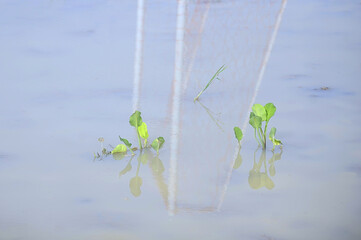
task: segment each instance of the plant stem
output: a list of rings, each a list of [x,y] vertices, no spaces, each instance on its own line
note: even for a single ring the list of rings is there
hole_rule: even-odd
[[[260,147],[260,145],[261,145],[256,135],[256,128],[254,128],[254,136],[257,141]]]
[[[142,145],[139,132],[138,129],[139,128],[136,128],[138,140],[138,143],[140,147],[140,149],[142,149]]]
[[[267,131],[268,121],[266,121],[264,135],[264,140],[266,143],[267,135]]]
[[[266,140],[265,142],[264,134],[262,128],[259,128],[259,131],[261,136],[260,136],[262,141],[263,149],[266,149]]]

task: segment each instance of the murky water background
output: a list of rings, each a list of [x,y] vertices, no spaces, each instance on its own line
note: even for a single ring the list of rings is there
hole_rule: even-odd
[[[147,1],[141,7],[134,1],[4,1],[0,1],[0,134],[0,239],[360,239],[361,193],[360,109],[361,33],[358,26],[361,19],[361,4],[356,1],[189,1],[181,12],[182,1]],[[103,136],[106,144],[119,144],[118,134],[137,144],[136,135],[127,120],[136,107],[147,122],[151,140],[163,135],[167,142],[157,158],[153,151],[115,161],[111,156],[93,161],[93,152],[101,150],[97,138]],[[277,135],[284,143],[284,149],[273,154],[270,145],[265,153],[258,149],[251,127],[247,125],[248,110],[253,103],[273,102],[278,110],[269,125],[277,127]],[[228,67],[214,83],[196,104],[192,100],[217,69],[224,64]],[[242,127],[246,134],[239,154],[232,128],[236,125]],[[142,179],[141,190],[130,188],[130,180],[136,176]],[[137,20],[137,10],[141,17]]]

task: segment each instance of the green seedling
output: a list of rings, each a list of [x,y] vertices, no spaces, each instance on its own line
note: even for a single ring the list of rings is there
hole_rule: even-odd
[[[241,141],[243,137],[243,133],[241,129],[238,127],[234,127],[234,130],[235,136],[239,144],[240,145],[241,145]]]
[[[199,98],[203,93],[212,83],[214,79],[218,79],[219,81],[218,75],[226,69],[224,65],[222,67],[218,69],[218,70],[213,76],[202,91],[200,91],[198,95],[194,98],[194,102],[198,100]]]
[[[140,149],[142,149],[141,138],[140,140],[140,135],[138,127],[142,125],[143,122],[141,117],[141,113],[139,111],[135,111],[130,117],[129,122],[131,126],[135,127],[137,134],[139,146]]]
[[[272,127],[269,134],[269,138],[272,142],[273,143],[273,147],[272,151],[274,151],[275,147],[275,146],[280,145],[282,146],[283,145],[281,141],[281,140],[275,138],[276,130],[276,128],[274,127]]]
[[[267,103],[264,107],[260,104],[254,104],[252,108],[252,112],[250,114],[250,118],[249,122],[250,124],[254,129],[254,135],[259,145],[262,145],[263,149],[266,149],[266,142],[267,130],[268,124],[270,120],[274,115],[276,111],[276,108],[273,103]],[[265,122],[264,130],[262,127],[262,123]],[[281,143],[280,141],[276,139],[278,141]],[[276,140],[274,143],[275,144]]]
[[[145,122],[141,122],[143,123],[138,127],[138,131],[141,138],[144,139],[144,146],[145,148],[147,144],[147,140],[149,136],[147,129],[147,126]]]
[[[159,154],[159,150],[163,145],[165,141],[163,137],[159,137],[153,141],[151,145],[154,150],[158,152],[156,153]]]
[[[130,151],[132,154],[133,156],[135,154],[132,148],[131,147],[132,145],[127,139],[123,138],[122,139],[119,135],[120,142],[121,140]]]

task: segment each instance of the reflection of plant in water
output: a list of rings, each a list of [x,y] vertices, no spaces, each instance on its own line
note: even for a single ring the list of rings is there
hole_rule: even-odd
[[[237,153],[237,156],[234,163],[233,168],[234,169],[238,169],[241,165],[243,160],[241,155],[240,154],[241,147],[240,145]]]
[[[223,133],[224,131],[221,125],[223,125],[223,123],[220,119],[220,115],[222,114],[218,113],[215,113],[212,111],[199,101],[198,102],[200,105],[206,112],[211,119],[218,127]]]
[[[270,190],[274,188],[275,185],[271,178],[268,176],[268,172],[266,162],[266,152],[264,149],[262,152],[260,158],[258,162],[256,162],[256,152],[258,151],[258,147],[257,149],[254,153],[254,159],[253,168],[250,170],[248,180],[250,187],[254,189],[259,189],[263,187],[265,187]],[[275,175],[275,169],[274,162],[281,159],[282,151],[279,153],[273,153],[273,155],[269,161],[270,166],[269,167],[269,172],[272,177]],[[264,172],[261,172],[262,165],[264,168]]]
[[[129,183],[130,192],[131,192],[133,196],[137,197],[141,195],[141,187],[143,183],[142,179],[139,175],[139,170],[140,172],[141,165],[149,164],[152,170],[153,174],[157,175],[161,175],[164,171],[165,169],[162,162],[159,158],[159,155],[153,155],[153,153],[148,149],[143,149],[139,155],[138,154],[137,162],[137,166],[136,175],[132,178],[131,179]],[[134,155],[133,154],[127,164],[121,172],[120,170],[119,177],[120,177],[126,174],[131,171],[132,167],[132,161],[134,157]]]

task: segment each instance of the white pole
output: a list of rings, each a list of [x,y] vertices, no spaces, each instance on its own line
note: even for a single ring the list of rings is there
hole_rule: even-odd
[[[135,110],[139,110],[140,83],[142,76],[142,66],[143,50],[144,30],[144,26],[145,4],[145,0],[138,0],[137,7],[137,24],[136,29],[135,52],[134,71],[133,92],[133,113]]]
[[[181,85],[182,81],[183,59],[184,35],[185,22],[186,0],[178,0],[177,15],[176,35],[175,58],[175,67],[174,84],[172,104],[172,123],[171,128],[170,157],[169,180],[169,193],[168,204],[169,208],[168,211],[169,215],[173,216],[175,214],[176,202],[177,159],[178,149],[179,127],[180,123],[179,117],[180,109]]]

